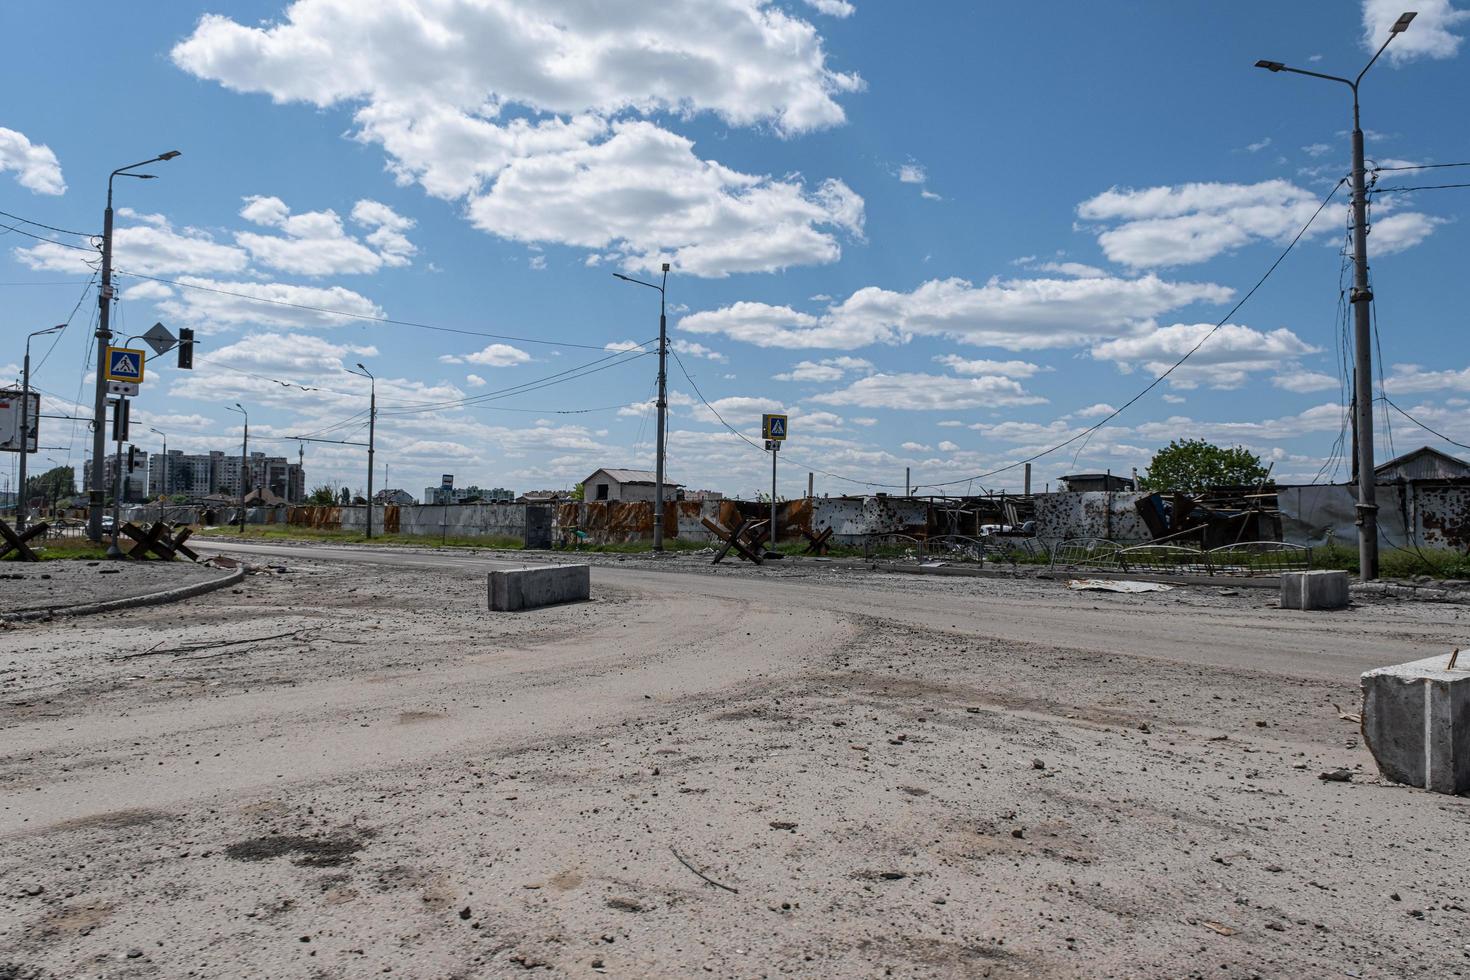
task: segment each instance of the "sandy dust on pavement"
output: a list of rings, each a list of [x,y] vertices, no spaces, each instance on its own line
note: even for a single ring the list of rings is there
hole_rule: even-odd
[[[1381,783],[1353,722],[1361,664],[1381,649],[1386,663],[1463,634],[1459,608],[1390,602],[1311,621],[1269,608],[1269,594],[1184,589],[1154,596],[1078,596],[1057,583],[910,579],[845,572],[768,578],[597,569],[594,602],[504,617],[484,613],[484,569],[348,565],[302,558],[231,591],[136,614],[0,630],[0,976],[519,976],[538,968],[576,976],[1394,977],[1461,974],[1470,967],[1464,851],[1470,802]]]

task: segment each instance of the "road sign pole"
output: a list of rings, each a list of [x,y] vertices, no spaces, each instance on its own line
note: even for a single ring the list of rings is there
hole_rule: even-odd
[[[770,550],[776,550],[777,538],[777,500],[776,496],[777,480],[777,460],[780,443],[773,440],[771,444],[772,472],[770,520]]]
[[[127,417],[127,401],[125,397],[120,396],[115,403],[114,431],[115,441],[115,463],[112,537],[106,553],[108,558],[116,559],[124,557],[118,542],[120,530],[120,505],[124,484],[122,465],[122,447],[125,434],[125,421]]]

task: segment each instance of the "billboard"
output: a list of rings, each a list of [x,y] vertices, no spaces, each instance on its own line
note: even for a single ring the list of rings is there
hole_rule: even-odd
[[[0,451],[21,452],[21,403],[22,393],[20,389],[0,389]],[[32,453],[36,452],[37,445],[40,411],[40,398],[37,392],[31,391],[27,417],[29,431],[26,443],[26,451]]]
[[[443,474],[441,477],[441,487],[447,489],[453,487],[454,479],[453,474]]]

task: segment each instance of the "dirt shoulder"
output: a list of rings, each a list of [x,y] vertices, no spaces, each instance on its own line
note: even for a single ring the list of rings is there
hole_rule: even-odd
[[[215,596],[153,611],[142,623],[115,616],[0,631],[0,976],[517,975],[542,966],[575,976],[1158,976],[1411,976],[1463,971],[1467,888],[1458,858],[1470,803],[1381,783],[1352,721],[1358,660],[1333,648],[1397,654],[1452,638],[1462,627],[1451,607],[1396,602],[1309,622],[1265,607],[1260,598],[1184,589],[1158,596],[1078,596],[1053,583],[914,579],[835,572],[774,579],[598,570],[595,602],[506,617],[483,612],[483,567],[351,564],[302,558]],[[796,601],[772,600],[783,581]]]

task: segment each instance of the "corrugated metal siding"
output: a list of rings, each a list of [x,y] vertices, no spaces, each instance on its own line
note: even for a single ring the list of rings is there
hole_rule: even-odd
[[[1401,479],[1409,481],[1452,479],[1470,476],[1470,466],[1435,454],[1423,454],[1406,460],[1391,467],[1377,470],[1378,482],[1386,482]]]

